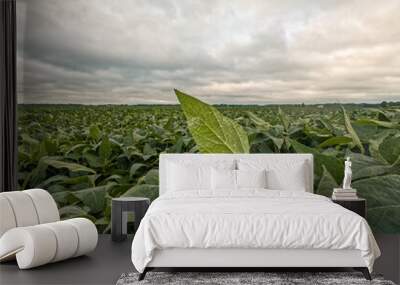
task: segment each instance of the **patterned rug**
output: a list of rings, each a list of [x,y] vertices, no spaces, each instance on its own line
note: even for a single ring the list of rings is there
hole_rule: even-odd
[[[384,280],[381,276],[373,275],[373,281],[366,280],[361,273],[357,272],[267,272],[148,272],[144,280],[138,282],[138,273],[133,273],[123,274],[115,285],[134,285],[138,284],[142,285],[151,284],[163,285],[165,284],[178,285],[191,284],[236,285],[256,284],[279,285],[318,284],[337,285],[356,285],[360,284],[377,285],[396,285],[392,281]]]

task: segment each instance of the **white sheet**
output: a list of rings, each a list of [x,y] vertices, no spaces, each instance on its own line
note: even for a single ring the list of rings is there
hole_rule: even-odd
[[[291,191],[274,191],[249,189],[223,194],[219,197],[203,195],[199,196],[198,191],[185,191],[185,196],[178,196],[173,193],[163,195],[154,201],[142,221],[134,238],[132,246],[132,261],[136,269],[141,273],[152,259],[153,251],[157,249],[174,248],[280,248],[323,249],[355,249],[360,250],[367,267],[372,271],[374,260],[381,254],[366,220],[358,215],[335,204],[325,197],[305,192]]]

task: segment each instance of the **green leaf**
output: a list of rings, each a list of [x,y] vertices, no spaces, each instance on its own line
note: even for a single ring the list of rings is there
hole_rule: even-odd
[[[56,192],[51,194],[54,199],[58,204],[59,206],[60,204],[63,205],[70,204],[77,200],[71,193],[70,191],[64,191],[60,192]]]
[[[118,182],[124,178],[120,175],[115,174],[113,175],[112,175],[106,178],[104,181],[114,181]]]
[[[291,139],[290,141],[293,148],[296,153],[308,153],[317,154],[320,152],[317,149],[313,148],[310,147],[300,143],[295,140]]]
[[[138,174],[138,172],[147,168],[148,167],[144,164],[140,163],[134,163],[131,167],[129,173],[131,178]]]
[[[103,217],[101,218],[96,220],[95,223],[97,225],[107,225],[111,222],[110,221],[107,217]]]
[[[100,158],[104,161],[108,160],[110,158],[112,151],[112,147],[109,139],[106,135],[102,140],[102,141],[99,147],[99,152]]]
[[[159,183],[159,173],[158,169],[150,169],[152,170],[148,171],[144,179],[145,183],[147,184],[154,185],[158,185]]]
[[[267,137],[273,142],[276,147],[278,151],[280,151],[284,142],[284,139],[273,136],[269,134],[266,134]]]
[[[74,205],[68,205],[70,206],[66,206],[59,209],[59,211],[61,219],[67,219],[79,217],[88,217],[88,213],[86,211],[79,207]]]
[[[284,113],[280,107],[278,107],[278,116],[283,126],[285,131],[287,132],[289,128],[289,120],[285,113]]]
[[[367,218],[371,227],[375,232],[379,232],[387,234],[398,234],[400,226],[400,205],[395,206],[377,207],[372,209],[368,208],[367,213]]]
[[[39,141],[35,139],[34,139],[27,134],[21,134],[21,137],[22,141],[23,141],[31,145],[38,145],[39,143]]]
[[[95,187],[72,192],[73,195],[80,200],[83,204],[89,208],[91,213],[97,213],[102,212],[103,209],[105,205],[106,200],[105,197],[107,192],[112,184],[107,185]]]
[[[157,153],[155,149],[151,147],[151,145],[147,143],[144,146],[143,150],[143,154],[146,155],[153,155]]]
[[[373,230],[389,233],[398,233],[398,227],[400,219],[400,211],[398,210],[400,206],[400,175],[394,174],[368,178],[355,181],[352,185],[353,188],[357,189],[359,196],[367,199],[368,211],[368,220]],[[388,219],[387,219],[389,212],[392,216]]]
[[[263,130],[267,130],[271,128],[271,125],[267,122],[262,119],[253,113],[254,112],[247,111],[246,113],[251,121],[258,127],[262,128]]]
[[[331,146],[346,144],[350,143],[353,141],[352,138],[341,136],[339,137],[333,137],[328,139],[321,143],[318,147],[323,148]]]
[[[55,175],[50,177],[39,184],[36,186],[39,188],[45,188],[53,183],[62,182],[67,178],[67,176],[61,175]]]
[[[65,168],[72,172],[87,172],[95,174],[97,172],[92,169],[85,166],[79,164],[66,162],[62,161],[54,160],[55,159],[45,158],[47,159],[43,159],[43,163],[44,163],[55,168],[60,169]]]
[[[353,141],[354,144],[360,149],[361,153],[364,153],[364,148],[356,132],[352,126],[351,123],[350,119],[347,114],[346,111],[342,105],[341,109],[342,108],[345,125],[347,131],[351,137]]]
[[[372,125],[381,127],[386,128],[392,129],[399,128],[400,126],[400,124],[393,122],[383,121],[372,119],[360,119],[355,122],[361,125]]]
[[[338,187],[338,185],[334,178],[333,177],[326,168],[325,166],[322,166],[323,170],[322,176],[318,185],[318,187],[316,193],[322,195],[329,197],[332,195],[332,192],[334,188]]]
[[[391,136],[387,138],[379,145],[379,149],[380,153],[384,159],[390,163],[394,163],[400,156],[400,136]]]
[[[141,184],[140,185],[136,185],[133,187],[127,190],[121,197],[146,197],[152,200],[156,199],[158,196],[158,185]]]
[[[338,185],[343,177],[344,166],[342,161],[333,156],[322,154],[315,149],[304,145],[296,141],[291,139],[290,142],[292,146],[296,153],[312,153],[314,157],[314,172],[319,176],[323,176],[323,166],[325,166],[328,171],[333,177]]]
[[[364,178],[379,176],[385,175],[386,174],[390,174],[394,173],[394,168],[391,166],[371,165],[373,166],[368,166],[359,170],[354,173],[353,178],[354,181],[357,180]]]
[[[353,176],[352,175],[353,181],[365,178],[380,176],[390,174],[400,174],[400,169],[399,162],[400,164],[400,159],[394,163],[390,165],[374,159],[374,158],[365,155],[353,153],[347,155],[351,158],[352,162]]]
[[[92,125],[91,127],[90,125],[89,133],[89,137],[94,140],[96,141],[100,139],[101,135],[101,132],[97,125]]]
[[[63,184],[72,185],[82,184],[86,184],[92,186],[94,186],[96,177],[96,175],[80,175],[82,176],[66,177],[62,182]]]
[[[327,131],[338,136],[339,135],[338,132],[333,126],[330,122],[322,117],[318,119]]]
[[[52,195],[56,193],[65,191],[66,190],[64,186],[60,184],[53,184],[49,186],[46,189],[48,192],[52,194]]]
[[[89,145],[87,144],[77,144],[73,146],[70,149],[65,152],[65,154],[73,153],[74,152],[78,150],[84,149],[85,147],[89,147]]]
[[[377,138],[369,140],[369,147],[368,147],[370,154],[373,158],[377,160],[385,163],[387,162],[383,156],[382,155],[379,149],[382,142],[391,134],[391,130],[389,130],[387,131],[381,132]]]
[[[103,166],[103,162],[101,161],[100,157],[95,154],[94,154],[90,152],[85,152],[83,155],[83,156],[89,165],[90,167],[97,168],[101,168]]]
[[[22,186],[22,189],[27,189],[28,187],[26,186],[30,185],[31,187],[35,187],[42,181],[46,179],[46,175],[48,166],[44,161],[47,157],[42,157],[39,161],[37,165],[30,173],[26,178]]]
[[[249,153],[250,148],[247,134],[239,124],[223,115],[215,108],[195,98],[176,90],[175,91],[176,95],[180,103],[187,121],[189,129],[201,152],[206,153]]]

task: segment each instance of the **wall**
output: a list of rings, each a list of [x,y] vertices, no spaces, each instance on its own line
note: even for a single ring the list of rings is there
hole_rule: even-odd
[[[356,0],[339,5],[334,1],[324,5],[300,2],[288,5],[283,1],[224,2],[212,1],[212,8],[204,0],[193,6],[181,2],[123,1],[111,2],[46,0],[26,1],[18,0],[18,19],[19,173],[19,189],[38,187],[48,190],[57,202],[63,218],[85,216],[95,221],[100,231],[110,232],[110,198],[121,196],[146,196],[154,200],[158,194],[158,155],[162,152],[195,152],[199,150],[192,136],[173,92],[173,88],[180,88],[211,104],[219,104],[218,109],[245,129],[250,143],[250,151],[254,153],[311,152],[315,157],[315,193],[330,196],[333,188],[340,185],[343,177],[343,161],[347,155],[353,159],[353,185],[368,202],[368,221],[376,233],[400,234],[400,220],[398,187],[400,183],[400,145],[399,62],[393,59],[400,53],[397,36],[400,26],[391,24],[398,22],[399,1],[371,2],[361,7]],[[384,253],[376,267],[395,280],[398,244],[393,236],[377,234]]]

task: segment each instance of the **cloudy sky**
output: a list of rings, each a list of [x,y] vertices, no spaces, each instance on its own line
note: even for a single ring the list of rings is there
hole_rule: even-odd
[[[211,103],[252,104],[316,103],[325,102],[379,102],[385,100],[400,100],[400,0],[287,1],[283,0],[271,1],[200,0],[196,1],[173,0],[18,0],[18,45],[19,103],[133,104],[176,103],[172,88],[177,88]]]

